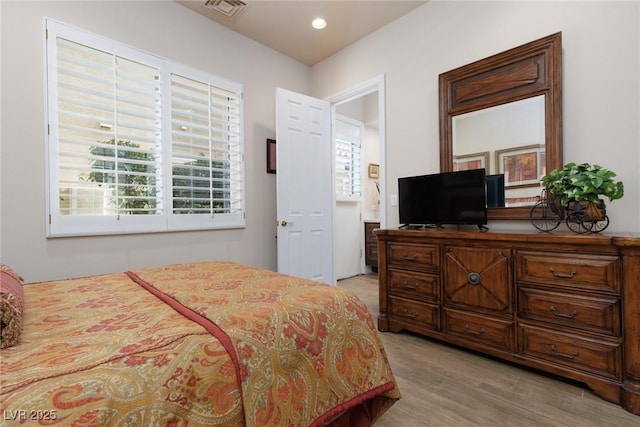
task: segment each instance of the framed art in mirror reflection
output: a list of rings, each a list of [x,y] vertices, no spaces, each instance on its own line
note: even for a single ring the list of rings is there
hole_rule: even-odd
[[[453,171],[459,171],[475,169],[486,169],[488,174],[490,170],[489,159],[489,151],[484,152],[454,156],[453,161]]]
[[[543,144],[537,145],[530,145],[498,150],[495,151],[497,171],[499,173],[504,174],[505,183],[505,187],[509,188],[526,187],[535,187],[540,186],[540,178],[546,174],[546,168],[545,149]]]

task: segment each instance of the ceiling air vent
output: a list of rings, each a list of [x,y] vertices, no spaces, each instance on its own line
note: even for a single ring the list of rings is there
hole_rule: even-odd
[[[247,6],[245,2],[238,0],[207,0],[205,3],[205,7],[211,10],[213,10],[221,14],[230,19],[235,19]]]

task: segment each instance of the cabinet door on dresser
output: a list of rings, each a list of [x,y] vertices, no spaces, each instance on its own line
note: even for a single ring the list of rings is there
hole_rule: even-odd
[[[511,250],[506,248],[445,247],[444,256],[444,306],[456,307],[512,318],[513,311],[512,307],[513,289],[511,279]]]

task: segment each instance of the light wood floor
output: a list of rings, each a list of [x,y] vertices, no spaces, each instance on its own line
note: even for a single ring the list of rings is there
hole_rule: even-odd
[[[408,333],[381,333],[386,352],[403,397],[381,417],[375,427],[398,427],[421,426],[448,427],[480,426],[503,427],[511,426],[524,427],[564,426],[577,427],[640,427],[640,417],[627,412],[619,406],[602,400],[585,387],[471,352]],[[363,275],[339,281],[337,285],[351,290],[365,302],[372,313],[376,324],[378,313],[378,283],[376,275]]]

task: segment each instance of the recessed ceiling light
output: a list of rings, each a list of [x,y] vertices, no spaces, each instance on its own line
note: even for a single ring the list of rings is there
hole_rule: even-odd
[[[322,18],[317,18],[312,21],[312,26],[316,29],[321,29],[325,28],[327,24],[325,20]]]

